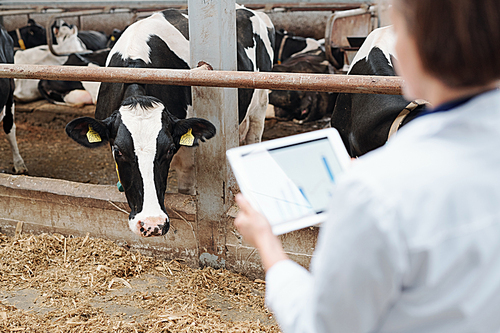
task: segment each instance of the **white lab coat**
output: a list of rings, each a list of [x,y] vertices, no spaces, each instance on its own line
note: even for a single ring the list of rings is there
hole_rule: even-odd
[[[266,300],[284,332],[350,332],[423,332],[427,333],[500,332],[500,91],[494,90],[483,94],[452,110],[424,116],[405,126],[389,143],[354,162],[352,167],[337,183],[329,210],[329,220],[322,226],[310,272],[291,261],[281,261],[268,270]]]

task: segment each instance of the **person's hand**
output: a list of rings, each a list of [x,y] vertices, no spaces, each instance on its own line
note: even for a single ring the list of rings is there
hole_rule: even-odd
[[[277,236],[273,234],[272,229],[266,218],[252,207],[242,194],[238,194],[235,198],[240,210],[233,224],[242,235],[244,240],[256,248],[259,252],[264,268],[266,272],[276,263],[282,260],[287,260],[288,258],[283,249],[280,241]]]
[[[242,194],[240,193],[236,195],[235,199],[240,209],[238,214],[234,222],[234,224],[237,229],[242,235],[245,241],[249,243],[254,247],[258,247],[259,240],[272,234],[272,230],[270,225],[266,218],[262,214],[255,210]]]

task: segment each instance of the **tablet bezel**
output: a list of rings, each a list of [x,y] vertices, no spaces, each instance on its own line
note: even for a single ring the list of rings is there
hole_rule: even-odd
[[[226,151],[226,155],[230,164],[241,191],[245,197],[255,209],[262,213],[260,209],[247,189],[247,182],[252,181],[241,171],[244,170],[243,161],[243,157],[248,154],[257,151],[269,150],[320,139],[328,139],[329,142],[342,170],[345,171],[350,164],[351,159],[336,128],[328,128],[271,140],[230,149]],[[327,212],[305,216],[304,217],[272,225],[272,229],[274,234],[278,235],[319,224],[325,220]]]

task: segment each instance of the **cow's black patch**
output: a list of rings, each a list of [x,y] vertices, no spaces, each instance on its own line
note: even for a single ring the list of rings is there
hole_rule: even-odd
[[[186,40],[189,40],[189,24],[188,20],[180,11],[173,9],[167,9],[162,12],[162,13],[166,20],[170,23],[183,35]]]
[[[28,25],[18,29],[24,44],[26,48],[30,48],[46,44],[46,31],[44,27],[38,24],[32,19],[28,19]],[[8,32],[14,42],[13,46],[19,48],[20,48],[19,40],[17,35],[16,30],[13,30]]]
[[[338,130],[347,149],[352,157],[360,156],[385,144],[387,140],[390,127],[392,123],[400,112],[407,106],[409,102],[399,95],[365,94],[349,94],[341,93],[338,96],[331,120],[331,126]],[[373,75],[394,76],[395,72],[382,50],[375,46],[364,60],[362,59],[354,64],[348,75]],[[414,119],[418,112],[412,112],[405,120],[403,125]]]
[[[79,31],[77,35],[79,39],[83,42],[88,50],[95,51],[102,50],[106,48],[108,41],[108,36],[103,32],[91,30],[86,31]]]
[[[293,34],[286,32],[282,29],[275,32],[275,46],[273,63],[278,63],[279,50],[282,46],[281,56],[279,60],[282,62],[287,59],[292,55],[306,48],[307,45],[306,38],[298,36],[294,36]],[[286,40],[285,39],[284,44],[282,47],[283,40],[285,36],[288,36]]]
[[[272,67],[272,63],[270,58],[266,50],[265,44],[260,36],[256,34],[254,34],[254,39],[256,43],[256,61],[257,69],[260,71],[269,71]]]
[[[47,80],[40,80],[38,84],[38,89],[41,94],[43,98],[52,103],[59,102],[64,102],[64,97],[70,92],[74,90],[84,90],[82,83],[78,81],[69,81],[53,80],[55,81]]]
[[[236,16],[237,42],[245,49],[252,48],[255,46],[253,36],[253,28],[252,23],[250,18],[256,15],[245,9],[238,9],[236,12]]]
[[[0,78],[0,113],[4,106],[5,108],[5,115],[3,119],[3,128],[6,134],[9,134],[12,128],[14,123],[13,110],[13,103],[14,81],[13,79],[5,78]],[[3,27],[0,24],[0,63],[10,64],[14,64],[14,44],[12,39]]]
[[[117,121],[113,122],[110,132],[115,132],[110,142],[114,157],[119,171],[121,184],[122,184],[131,211],[129,217],[130,220],[143,209],[144,186],[140,171],[137,157],[134,151],[134,142],[131,134],[118,117]]]

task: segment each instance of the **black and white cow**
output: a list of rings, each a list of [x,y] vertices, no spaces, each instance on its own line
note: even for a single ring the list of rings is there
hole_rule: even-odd
[[[335,103],[337,97],[337,93],[332,93],[308,91],[278,90],[272,90],[269,95],[269,103],[274,106],[275,116],[300,123],[318,120],[332,113]],[[273,72],[302,73],[330,74],[330,63],[325,58],[324,51],[317,55],[307,53],[296,55],[287,59],[281,64],[277,64],[273,66]]]
[[[352,94],[342,93],[338,96],[331,120],[331,126],[338,130],[348,151],[352,157],[360,156],[385,144],[392,130],[404,125],[416,117],[419,112],[425,108],[425,104],[421,102],[416,103],[407,101],[400,95],[366,94]],[[369,75],[392,76],[396,75],[393,64],[395,57],[393,52],[395,39],[392,26],[375,29],[367,38],[353,59],[348,75]]]
[[[102,120],[87,117],[75,119],[67,125],[66,130],[67,134],[78,143],[90,148],[98,147],[109,142],[116,165],[120,181],[125,193],[131,212],[129,216],[129,226],[134,233],[144,237],[165,235],[169,229],[169,219],[164,204],[164,197],[170,164],[174,155],[182,145],[196,146],[200,140],[209,139],[215,135],[215,127],[209,121],[198,118],[180,119],[174,116],[165,106],[161,100],[151,96],[146,96],[144,86],[132,84],[127,87],[125,94],[127,96],[118,108],[108,117]]]
[[[106,49],[108,44],[109,38],[104,32],[91,30],[82,30],[78,32],[77,37],[81,40],[88,50],[95,51]],[[55,36],[57,35],[58,31],[61,27],[65,26],[71,29],[75,26],[67,23],[62,19],[58,19],[54,21],[51,27],[53,32],[53,42],[57,43]]]
[[[95,118],[79,118],[67,124],[67,134],[79,143],[88,146],[101,145],[105,140],[110,142],[117,168],[131,211],[129,218],[129,227],[135,233],[142,236],[164,235],[168,229],[169,220],[163,202],[169,168],[174,155],[191,169],[192,161],[179,158],[182,152],[177,153],[182,145],[191,146],[204,139],[215,135],[215,127],[208,121],[192,117],[191,87],[145,84],[102,83],[99,92]],[[126,29],[111,51],[107,61],[107,67],[122,67],[189,69],[189,47],[188,16],[176,10],[165,10],[133,24]],[[273,57],[272,40],[274,30],[270,21],[262,14],[237,6],[237,42],[238,70],[255,71],[270,71]],[[240,129],[246,142],[260,142],[268,99],[267,90],[239,89],[238,95]],[[94,140],[94,131],[98,133],[100,142],[89,143],[89,139]],[[186,189],[178,172],[179,190]]]
[[[110,48],[109,49],[113,48],[115,44],[128,26],[123,29],[124,30],[117,29],[113,29],[112,33],[109,35],[107,45],[106,43],[106,48]]]
[[[14,121],[14,101],[13,97],[14,87],[14,79],[2,78],[0,80],[0,121],[3,121],[3,128],[5,132],[13,154],[13,160],[14,164],[13,171],[18,174],[23,173],[27,173],[27,168],[19,152],[16,139],[16,127]],[[12,39],[4,28],[0,25],[0,63],[14,64],[14,46]]]
[[[325,51],[325,45],[324,40],[316,40],[312,38],[308,38],[294,35],[293,33],[281,29],[275,32],[275,38],[276,42],[275,45],[273,64],[281,64],[291,57],[303,54],[310,54],[322,56],[326,58],[324,51]],[[332,57],[334,61],[330,64],[337,70],[343,69],[344,64],[344,56],[343,51],[338,48],[331,48]]]
[[[28,19],[28,25],[8,32],[14,41],[14,47],[23,50],[47,44],[47,40],[46,29],[42,26],[38,24],[32,19]],[[111,39],[116,39],[116,37],[108,36],[103,32],[91,30],[83,30],[78,32],[77,36],[83,43],[88,50],[95,51],[108,48],[112,43]],[[53,34],[53,43],[58,44],[56,37],[58,30],[63,26],[65,26],[72,30],[73,25],[68,24],[59,18],[52,24]]]
[[[14,47],[22,50],[46,44],[46,31],[44,27],[38,24],[32,19],[28,19],[28,25],[8,32],[12,38],[14,42]]]
[[[72,106],[80,106],[88,104],[95,104],[97,100],[97,96],[100,85],[100,82],[62,81],[64,80],[40,80],[38,84],[38,90],[43,98],[54,104],[62,104]],[[68,66],[104,66],[109,50],[105,49],[84,54],[70,54],[63,65]]]
[[[299,54],[311,52],[315,52],[323,48],[321,42],[312,38],[308,38],[294,35],[294,34],[283,29],[280,29],[275,31],[275,46],[273,64],[280,64],[289,58]]]
[[[63,65],[67,60],[68,56],[56,56],[52,54],[47,45],[42,45],[24,50],[18,50],[14,56],[14,64],[53,65]],[[59,43],[53,46],[56,52],[60,54],[76,53],[88,51],[85,46],[77,36],[78,29],[75,27],[62,26],[57,30],[56,37]],[[14,96],[17,101],[24,102],[30,102],[42,98],[38,88],[38,84],[39,80],[33,79],[15,79],[15,87]]]

